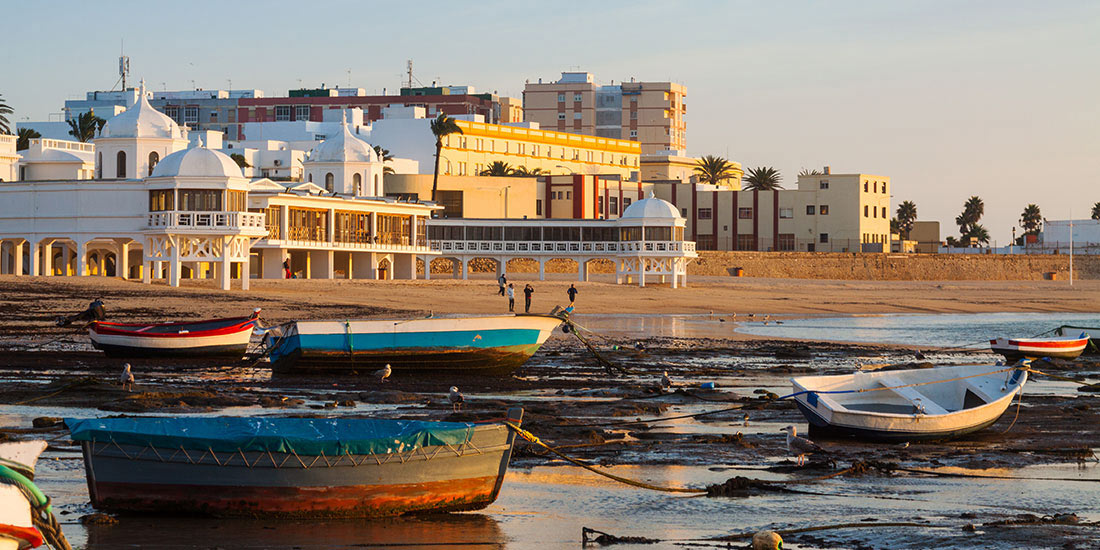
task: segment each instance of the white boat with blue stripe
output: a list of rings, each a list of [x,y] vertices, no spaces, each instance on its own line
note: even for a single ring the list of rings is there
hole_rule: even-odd
[[[1013,366],[973,365],[949,366],[925,369],[860,372],[846,375],[792,377],[795,403],[809,422],[811,434],[851,436],[863,439],[906,441],[948,439],[981,430],[995,423],[1004,413],[1017,393],[1021,392],[1027,379],[1027,361]]]
[[[269,345],[273,371],[280,373],[298,373],[344,371],[364,372],[390,364],[395,372],[408,371],[442,371],[475,374],[509,374],[527,361],[542,345],[563,319],[557,316],[530,314],[510,314],[490,316],[435,316],[426,318],[402,319],[323,321],[295,321],[279,327],[280,333],[269,333],[265,338]]]

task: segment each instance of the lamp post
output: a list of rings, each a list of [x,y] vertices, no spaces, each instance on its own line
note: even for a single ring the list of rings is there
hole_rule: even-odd
[[[1016,240],[1016,228],[1014,225],[1012,228],[1012,240],[1010,244],[1010,254],[1014,254],[1014,248]]]

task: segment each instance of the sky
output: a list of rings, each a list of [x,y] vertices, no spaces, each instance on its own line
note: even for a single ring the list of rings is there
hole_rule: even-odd
[[[833,173],[866,173],[892,177],[892,202],[915,201],[920,219],[941,221],[941,238],[959,231],[953,222],[967,197],[979,195],[985,203],[984,223],[998,245],[1006,244],[1026,204],[1036,203],[1048,219],[1084,218],[1100,197],[1100,2],[946,1],[937,0],[733,2],[702,1],[474,2],[248,1],[124,2],[14,2],[7,6],[7,43],[0,51],[0,94],[16,111],[14,121],[44,120],[67,100],[117,85],[117,57],[124,42],[133,77],[156,89],[257,88],[274,97],[292,88],[350,84],[373,93],[396,93],[411,58],[417,82],[475,86],[479,90],[520,97],[525,80],[555,80],[562,71],[585,70],[603,84],[625,80],[674,81],[686,84],[688,154],[720,154],[746,167],[771,166],[780,170],[788,187],[794,187],[799,169],[831,166]]]

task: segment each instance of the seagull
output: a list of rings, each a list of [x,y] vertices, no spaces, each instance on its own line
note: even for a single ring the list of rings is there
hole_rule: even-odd
[[[764,319],[765,325],[770,319],[770,314],[765,314]]]
[[[798,458],[798,466],[802,466],[805,461],[805,455],[810,454],[824,452],[822,448],[808,439],[797,436],[796,427],[792,425],[779,430],[787,433],[786,441],[789,454]]]
[[[915,358],[919,360],[923,360],[926,358],[924,354],[918,349],[916,349],[914,353]]]
[[[664,371],[660,383],[661,387],[665,389],[672,387],[673,383],[667,372],[668,371]]]
[[[634,349],[640,351],[645,351],[645,346],[643,342],[639,341],[634,344]]]
[[[743,417],[744,423],[743,421],[743,426],[748,427],[749,425],[749,414],[745,413]]]
[[[755,314],[753,313],[751,313],[748,315],[750,319],[754,319],[755,318]]]
[[[134,376],[131,371],[131,365],[125,362],[123,371],[120,376],[120,384],[128,391],[132,391],[132,387],[134,382]]]
[[[384,368],[379,370],[375,371],[374,376],[379,377],[380,383],[384,383],[387,378],[391,376],[392,372],[391,365],[387,363]]]
[[[457,412],[462,406],[464,402],[464,398],[455,385],[449,388],[448,400],[452,404],[453,412]]]

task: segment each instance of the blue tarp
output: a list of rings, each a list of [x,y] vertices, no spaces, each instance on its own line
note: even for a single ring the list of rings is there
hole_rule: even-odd
[[[176,449],[210,450],[220,452],[249,451],[295,453],[301,455],[378,454],[404,452],[421,447],[447,444],[456,445],[466,442],[472,434],[474,425],[466,423],[344,418],[184,417],[130,417],[122,418],[65,419],[73,440],[105,442]]]

